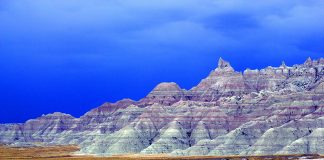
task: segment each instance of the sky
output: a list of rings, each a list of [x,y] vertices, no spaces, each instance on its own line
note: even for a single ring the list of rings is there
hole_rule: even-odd
[[[201,79],[206,77],[216,67],[219,56],[230,62],[236,71],[242,71],[246,68],[263,68],[267,66],[279,66],[283,60],[288,65],[303,63],[309,57],[316,59],[324,56],[324,0],[176,0],[34,0],[0,0],[0,123],[24,122],[29,119],[57,111],[67,113],[77,117],[105,102],[114,102],[123,98],[129,98],[137,100],[145,96],[160,82],[177,82],[182,88],[189,89],[198,84]]]

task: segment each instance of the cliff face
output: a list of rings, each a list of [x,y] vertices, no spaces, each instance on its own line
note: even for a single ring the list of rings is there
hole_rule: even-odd
[[[259,70],[246,70],[242,73],[235,71],[228,62],[220,58],[217,68],[211,72],[209,76],[201,81],[197,86],[189,90],[182,89],[175,83],[162,83],[158,85],[144,98],[139,101],[133,101],[128,98],[115,103],[107,103],[88,112],[79,118],[75,118],[69,115],[61,113],[56,113],[45,115],[36,119],[30,120],[23,124],[0,124],[0,143],[18,146],[31,145],[76,144],[81,147],[81,153],[107,155],[131,153],[152,154],[166,153],[174,155],[241,155],[315,153],[324,154],[324,58],[317,60],[306,59],[306,63],[289,67],[283,63],[280,67],[269,67]]]

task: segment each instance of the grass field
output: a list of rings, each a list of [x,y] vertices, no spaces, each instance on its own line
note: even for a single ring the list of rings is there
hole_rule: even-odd
[[[84,156],[73,155],[73,152],[80,150],[77,146],[62,146],[40,147],[12,147],[0,146],[0,159],[41,159],[47,159],[70,160],[68,159],[75,160],[114,160],[112,159],[121,160],[133,160],[138,159],[149,160],[153,159],[164,160],[189,159],[187,160],[198,159],[228,159],[233,160],[248,159],[252,160],[267,159],[283,160],[288,159],[297,159],[301,157],[316,159],[324,158],[324,156],[314,155],[287,155],[265,156],[250,156],[246,157],[234,156],[205,156],[183,157],[173,157],[165,155],[149,155],[145,156],[141,155],[121,155],[108,157],[104,157]]]

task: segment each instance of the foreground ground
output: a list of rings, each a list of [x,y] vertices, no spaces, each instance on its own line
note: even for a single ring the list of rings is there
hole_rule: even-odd
[[[273,159],[277,160],[292,159],[297,159],[301,158],[308,159],[324,159],[324,156],[314,155],[297,155],[263,156],[252,156],[248,157],[230,156],[226,156],[220,157],[216,156],[188,157],[172,157],[164,155],[152,155],[148,156],[138,155],[123,155],[108,157],[81,156],[73,155],[73,152],[80,150],[77,146],[63,146],[41,147],[12,147],[0,146],[0,159],[57,159],[61,159],[66,160],[70,159],[74,160],[78,160],[78,159],[82,160],[91,159],[98,160],[105,159],[103,160],[122,159],[130,159],[128,160],[143,159],[147,160],[154,159],[164,159],[168,160],[177,159],[229,159],[233,160],[246,159],[256,160],[261,159]]]

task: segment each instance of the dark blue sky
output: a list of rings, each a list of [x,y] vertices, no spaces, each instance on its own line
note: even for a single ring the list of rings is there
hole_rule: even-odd
[[[270,65],[278,67],[283,59],[288,65],[303,63],[307,57],[317,58],[324,57],[324,0],[318,0],[240,0],[103,0],[0,0],[0,123],[11,122],[23,122],[28,119],[37,117],[43,114],[58,111],[72,114],[77,117],[107,101],[112,102],[127,97],[137,100],[145,96],[154,86],[163,81],[174,81],[184,88],[189,89],[197,83],[216,67],[217,61],[220,56],[229,61],[236,70],[241,71],[245,68],[262,68]]]

